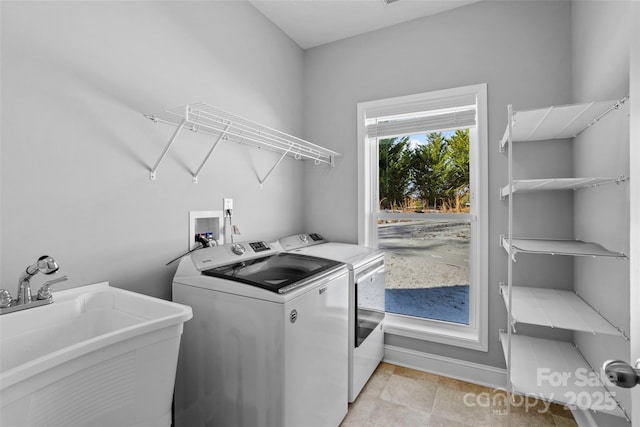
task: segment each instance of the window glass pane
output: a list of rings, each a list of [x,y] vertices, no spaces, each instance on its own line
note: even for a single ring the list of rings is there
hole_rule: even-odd
[[[469,248],[471,232],[471,222],[465,219],[457,220],[422,219],[418,220],[394,220],[378,221],[378,245],[385,252],[386,275],[386,312],[464,324],[469,324],[469,299],[470,269]]]

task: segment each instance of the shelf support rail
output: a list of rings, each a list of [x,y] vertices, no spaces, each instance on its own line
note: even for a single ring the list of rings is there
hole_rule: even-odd
[[[510,402],[513,397],[514,388],[512,380],[512,335],[515,331],[515,325],[513,325],[513,299],[512,295],[513,279],[513,264],[515,261],[515,254],[513,244],[513,161],[513,121],[514,117],[513,108],[510,103],[507,107],[508,123],[507,130],[508,182],[509,187],[508,196],[508,235],[509,257],[507,277],[508,301],[508,321],[511,326],[507,331],[508,338],[507,349],[507,374],[508,380],[507,401]],[[509,424],[511,419],[511,403],[507,408],[507,418]]]
[[[592,188],[596,188],[602,186],[611,184],[615,184],[617,185],[630,179],[630,177],[626,177],[626,176],[622,174],[615,178],[600,182],[591,184],[586,184],[573,188],[574,191],[582,189]]]
[[[587,129],[589,128],[599,121],[599,120],[610,112],[614,110],[618,110],[622,104],[623,104],[629,99],[629,95],[627,95],[619,100],[612,106],[600,115],[593,120],[583,129],[576,133],[575,137],[579,135]]]
[[[617,185],[630,179],[630,177],[626,177],[623,173],[622,175],[620,175],[616,178],[609,181],[604,182],[596,184],[585,185],[585,186],[580,188],[590,188],[597,187],[614,183],[617,184]]]

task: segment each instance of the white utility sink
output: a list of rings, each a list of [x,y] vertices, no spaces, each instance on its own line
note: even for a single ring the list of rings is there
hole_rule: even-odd
[[[0,423],[3,427],[24,426],[171,426],[171,407],[178,353],[183,324],[192,317],[191,307],[111,287],[106,282],[53,293],[53,304],[0,315]]]

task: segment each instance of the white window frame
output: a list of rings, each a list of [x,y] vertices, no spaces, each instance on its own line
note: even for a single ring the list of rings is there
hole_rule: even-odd
[[[469,94],[475,94],[477,102],[477,117],[475,128],[470,129],[470,165],[472,210],[467,218],[472,222],[472,236],[470,249],[471,267],[471,283],[469,295],[469,325],[462,325],[453,323],[387,313],[385,319],[385,333],[488,352],[488,153],[487,104],[487,83],[411,95],[359,103],[357,107],[358,169],[358,240],[360,245],[377,248],[377,219],[381,216],[378,212],[378,155],[377,144],[370,143],[367,137],[365,121],[368,110]],[[393,214],[395,218],[416,219],[434,217],[443,219],[449,217],[445,214]],[[454,218],[461,218],[457,213]]]

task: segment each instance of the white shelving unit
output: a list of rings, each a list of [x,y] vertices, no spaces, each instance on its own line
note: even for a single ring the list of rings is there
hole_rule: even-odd
[[[183,129],[210,135],[217,138],[193,175],[193,182],[198,183],[198,175],[210,157],[218,143],[224,139],[250,145],[278,153],[282,155],[269,171],[259,180],[260,184],[264,183],[268,177],[277,167],[285,157],[291,157],[297,160],[311,160],[317,165],[322,164],[335,165],[335,159],[341,154],[288,134],[236,115],[205,103],[196,103],[172,109],[166,111],[172,119],[163,119],[154,115],[144,115],[155,123],[164,123],[176,126],[176,130],[164,148],[150,173],[150,179],[156,179],[157,170],[171,147]]]
[[[508,369],[508,392],[531,396],[555,402],[629,417],[601,379],[573,344],[521,335],[516,332],[516,324],[521,323],[545,327],[611,335],[627,339],[624,331],[604,318],[596,308],[571,291],[515,285],[513,281],[514,264],[518,253],[550,255],[626,258],[626,254],[610,250],[595,242],[568,240],[514,237],[514,195],[522,193],[581,189],[623,182],[627,180],[624,176],[602,177],[514,179],[513,151],[515,142],[535,143],[536,141],[573,138],[595,124],[606,114],[617,109],[627,98],[614,101],[604,101],[520,111],[513,111],[512,106],[508,105],[508,122],[499,149],[508,152],[508,184],[500,188],[500,198],[508,201],[508,234],[500,236],[500,245],[505,249],[509,258],[506,284],[502,283],[500,289],[508,314],[508,329],[499,333]],[[585,375],[584,381],[574,376],[580,372]]]

